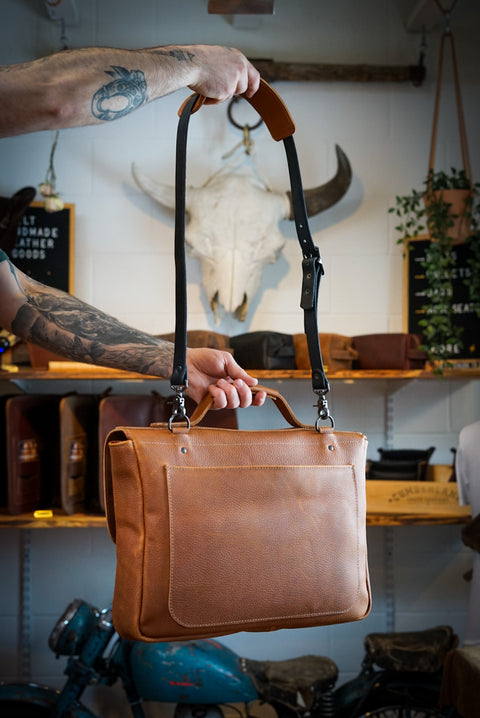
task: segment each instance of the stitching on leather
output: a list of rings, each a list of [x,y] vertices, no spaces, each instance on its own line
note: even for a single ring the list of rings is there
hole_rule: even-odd
[[[145,513],[145,499],[143,482],[140,462],[135,442],[133,441],[134,452],[139,480],[141,495],[141,502],[143,521],[142,561],[142,570],[141,574],[142,578],[140,589],[140,606],[137,615],[137,629],[140,635],[144,634],[141,628],[141,618],[143,611],[143,607],[144,587],[146,582],[145,571],[146,535],[146,529],[147,531]]]
[[[172,606],[173,599],[172,592],[174,569],[174,555],[175,551],[173,535],[173,495],[170,471],[172,469],[190,470],[195,471],[198,467],[166,466],[168,490],[171,508],[169,529],[170,541],[170,559],[169,611],[172,618],[181,626],[188,628],[202,628],[231,626],[245,624],[263,624],[269,622],[311,618],[323,616],[341,616],[349,613],[358,601],[361,592],[364,586],[360,584],[360,578],[359,533],[358,529],[359,519],[358,482],[354,464],[344,464],[342,465],[329,465],[325,466],[317,465],[293,465],[288,468],[329,468],[333,469],[346,468],[351,469],[351,476],[354,485],[357,546],[357,591],[354,599],[348,607],[342,610],[334,611],[320,611],[301,614],[292,614],[254,618],[235,619],[218,623],[213,622],[189,623],[179,618]],[[249,466],[250,469],[259,468],[265,468],[265,465]],[[284,468],[284,465],[271,465],[271,468]],[[368,580],[366,580],[368,597],[370,595]],[[368,605],[363,615],[368,614]],[[225,466],[221,469],[237,468]],[[220,467],[202,467],[202,469],[215,468]]]

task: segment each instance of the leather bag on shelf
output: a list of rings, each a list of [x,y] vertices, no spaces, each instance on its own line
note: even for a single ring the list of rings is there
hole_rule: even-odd
[[[385,333],[353,336],[353,347],[358,353],[358,357],[354,363],[354,368],[364,370],[397,370],[424,369],[428,354],[420,348],[422,340],[420,335],[405,333]]]
[[[235,360],[245,369],[265,369],[276,370],[295,369],[295,351],[292,335],[273,331],[258,331],[245,333],[231,337],[230,344],[233,350]]]
[[[8,491],[8,506],[10,513],[17,514],[60,505],[59,446],[59,411],[58,407],[59,397],[52,395],[32,395],[14,395],[6,401],[6,428]]]
[[[320,333],[319,338],[320,344],[322,348],[322,354],[325,370],[330,373],[352,369],[354,360],[358,359],[358,352],[352,346],[353,339],[350,337],[333,333]],[[293,335],[293,339],[295,350],[295,364],[297,369],[305,370],[310,368],[307,341],[306,335],[298,333]]]
[[[0,481],[0,507],[6,508],[8,501],[7,497],[8,481],[7,445],[6,412],[6,408],[7,402],[11,395],[9,393],[4,395],[0,396],[0,475],[2,478]]]
[[[61,503],[62,507],[67,514],[81,513],[87,511],[99,512],[98,496],[98,469],[99,455],[98,432],[98,417],[99,399],[96,395],[78,394],[73,394],[61,398],[59,405],[60,421],[60,473]]]
[[[379,448],[380,459],[367,462],[366,476],[368,479],[415,481],[419,480],[423,481],[427,479],[427,471],[430,458],[435,450],[434,446],[427,449],[387,449]]]
[[[181,109],[177,140],[175,251],[177,276],[175,350],[171,383],[175,398],[169,421],[141,428],[120,426],[109,433],[105,445],[105,502],[109,533],[116,544],[117,564],[113,603],[113,620],[117,631],[127,639],[149,641],[184,640],[235,633],[332,624],[362,619],[369,613],[371,600],[367,558],[365,472],[367,438],[357,431],[335,431],[326,396],[329,389],[322,362],[317,329],[317,294],[323,265],[309,231],[293,136],[293,121],[279,96],[263,80],[259,92],[249,100],[265,121],[274,139],[283,139],[289,166],[297,231],[303,256],[302,305],[312,367],[312,386],[317,397],[318,415],[314,425],[300,423],[282,395],[272,389],[265,389],[289,426],[274,430],[247,430],[199,427],[212,402],[208,394],[189,418],[186,413],[184,392],[187,385],[186,346],[186,271],[184,242],[186,137],[190,114],[202,102],[194,95]]]
[[[230,337],[221,333],[205,330],[187,330],[187,345],[191,348],[200,348],[205,347],[232,352],[230,345]],[[165,334],[155,335],[159,338],[173,343],[175,339],[175,332]]]

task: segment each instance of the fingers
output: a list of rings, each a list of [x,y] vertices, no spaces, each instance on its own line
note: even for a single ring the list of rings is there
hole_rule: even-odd
[[[243,93],[239,92],[238,94],[245,94],[246,98],[250,98],[258,91],[260,84],[260,75],[254,66],[249,63],[249,67],[247,69],[248,76],[247,77],[247,84],[246,88]]]
[[[198,69],[199,75],[195,83],[189,85],[190,88],[206,97],[206,104],[217,104],[227,100],[236,95],[244,94],[248,98],[252,97],[257,91],[260,83],[260,73],[238,49],[218,46],[196,46],[198,57]]]
[[[256,378],[250,375],[237,363],[232,354],[228,353],[225,353],[224,358],[224,366],[225,376],[233,380],[242,380],[248,386],[254,386],[259,382]]]
[[[216,384],[209,387],[209,391],[214,399],[213,408],[218,409],[230,408],[228,409],[245,408],[251,405],[256,406],[261,406],[265,400],[265,393],[263,392],[253,395],[250,388],[242,379],[238,379],[231,381],[224,379],[219,379]]]
[[[258,383],[256,378],[251,376],[236,362],[231,353],[208,348],[188,348],[187,353],[187,361],[189,381],[188,395],[192,397],[197,403],[201,401],[207,391],[211,394],[214,400],[212,408],[216,409],[229,408],[244,408],[251,405],[260,406],[265,402],[264,392],[257,393],[252,397],[251,388]]]

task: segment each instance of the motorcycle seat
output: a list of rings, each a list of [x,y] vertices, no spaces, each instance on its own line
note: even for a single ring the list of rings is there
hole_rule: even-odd
[[[245,666],[257,689],[262,698],[268,702],[279,701],[297,709],[311,709],[316,694],[324,691],[334,686],[338,677],[338,668],[334,661],[327,657],[310,655],[281,661],[263,661],[245,660]]]
[[[375,633],[368,634],[364,640],[366,653],[366,661],[376,665],[383,669],[397,671],[414,671],[430,673],[435,673],[441,670],[447,653],[458,645],[458,638],[450,626],[440,626],[426,630],[409,632]]]

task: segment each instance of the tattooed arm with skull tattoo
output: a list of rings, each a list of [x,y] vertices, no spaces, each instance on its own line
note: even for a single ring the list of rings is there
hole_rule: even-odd
[[[182,88],[188,87],[208,98],[207,102],[217,103],[244,92],[249,98],[257,91],[259,84],[259,73],[239,50],[227,47],[200,45],[172,46],[130,50],[110,48],[86,48],[61,51],[46,57],[30,62],[0,67],[0,96],[2,111],[0,118],[0,137],[48,129],[56,129],[108,122],[122,117],[152,101]]]
[[[0,325],[19,337],[74,360],[167,378],[171,375],[174,345],[127,326],[73,296],[42,284],[25,275],[9,261],[6,254],[0,249]],[[264,393],[258,393],[253,398],[249,388],[258,382],[243,370],[229,353],[210,349],[187,349],[187,360],[189,386],[187,393],[198,403],[208,390],[214,398],[214,408],[230,408],[245,407],[251,404],[260,405],[266,400]]]

